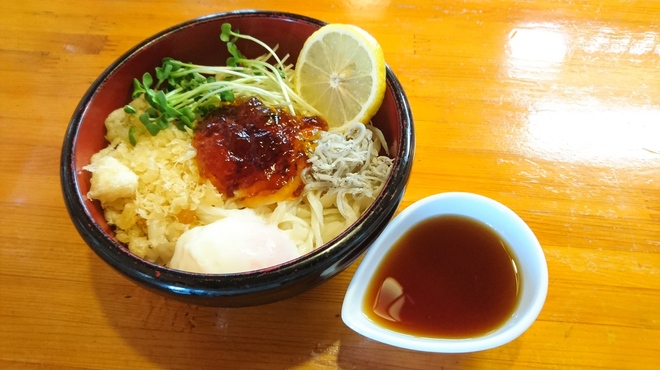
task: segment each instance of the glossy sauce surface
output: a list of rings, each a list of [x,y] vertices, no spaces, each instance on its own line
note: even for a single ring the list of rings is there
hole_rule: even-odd
[[[239,198],[252,205],[265,204],[297,197],[304,186],[299,174],[307,165],[308,153],[319,130],[327,130],[327,124],[320,117],[302,117],[294,116],[283,110],[277,110],[266,106],[255,98],[251,98],[220,107],[200,123],[193,139],[193,145],[197,150],[197,159],[201,176],[210,179],[220,192],[229,198]]]
[[[363,310],[371,320],[388,329],[416,336],[443,338],[466,338],[488,333],[503,324],[511,315],[517,303],[518,279],[514,261],[507,251],[506,244],[492,228],[476,220],[462,216],[446,215],[424,220],[403,234],[386,256],[373,278],[363,301]]]

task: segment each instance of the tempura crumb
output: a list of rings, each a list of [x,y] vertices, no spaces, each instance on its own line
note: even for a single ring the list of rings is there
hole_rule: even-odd
[[[109,156],[102,156],[84,168],[92,173],[91,186],[88,196],[91,199],[98,199],[103,202],[111,202],[123,198],[133,198],[138,187],[138,176],[129,168],[114,158]]]

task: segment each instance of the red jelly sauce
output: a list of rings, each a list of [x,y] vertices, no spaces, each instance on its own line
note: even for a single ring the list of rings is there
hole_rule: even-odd
[[[307,167],[308,154],[313,148],[313,144],[320,130],[328,130],[328,124],[320,117],[301,117],[292,115],[284,110],[268,107],[255,97],[222,106],[213,112],[198,124],[192,142],[197,151],[197,160],[201,176],[209,179],[223,195],[229,198],[235,198],[250,206],[273,203],[282,200],[293,199],[299,196],[304,186],[301,176],[302,170]]]

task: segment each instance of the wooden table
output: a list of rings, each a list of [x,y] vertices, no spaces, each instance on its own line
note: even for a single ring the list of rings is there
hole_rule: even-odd
[[[7,0],[0,3],[0,301],[0,368],[89,368],[93,369],[206,368],[247,369],[406,369],[657,368],[660,363],[660,2],[599,0],[531,1],[317,0],[163,1]],[[404,85],[414,113],[418,141],[413,171],[400,210],[428,195],[449,191],[475,192],[496,199],[516,211],[535,231],[546,254],[550,277],[548,299],[537,321],[520,338],[499,348],[476,353],[451,355],[419,353],[390,347],[359,336],[341,323],[340,312],[343,296],[357,263],[327,283],[297,297],[274,304],[240,309],[198,307],[167,300],[137,287],[106,265],[85,245],[70,222],[60,192],[58,166],[63,133],[77,103],[96,76],[127,49],[160,30],[197,16],[244,8],[283,10],[334,22],[353,23],[369,31],[381,42],[388,63]]]

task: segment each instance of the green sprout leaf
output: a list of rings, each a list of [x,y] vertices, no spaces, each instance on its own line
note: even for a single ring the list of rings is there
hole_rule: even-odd
[[[157,85],[156,83],[156,88],[159,88],[163,82],[168,81],[171,72],[172,72],[173,68],[172,64],[168,63],[163,63],[163,67],[157,67],[156,70],[156,76],[158,80]]]
[[[153,79],[150,73],[148,73],[148,72],[144,74],[142,78],[142,83],[145,89],[149,89],[151,86],[153,82]]]
[[[160,130],[160,127],[152,121],[150,116],[149,114],[145,112],[139,116],[139,120],[140,120],[151,135],[153,136],[157,135]]]
[[[133,126],[132,125],[129,129],[128,133],[129,141],[132,145],[132,146],[136,146],[137,145],[137,141],[135,137],[136,131],[137,133],[137,128]]]
[[[135,99],[142,95],[146,90],[140,81],[136,78],[134,78],[133,83],[133,88],[132,99]]]
[[[231,39],[232,27],[230,23],[223,23],[221,27],[221,33],[220,38],[223,42],[227,42]]]

